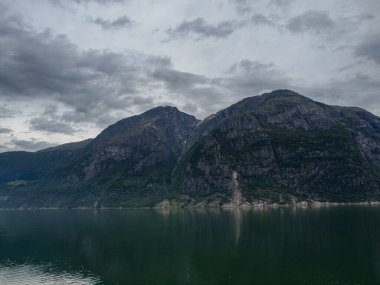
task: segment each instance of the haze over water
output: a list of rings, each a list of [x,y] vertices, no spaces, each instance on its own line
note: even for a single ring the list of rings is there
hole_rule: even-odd
[[[341,206],[325,208],[288,208],[243,210],[193,209],[164,211],[152,210],[52,210],[30,211],[0,211],[0,284],[198,284],[380,284],[380,206]]]

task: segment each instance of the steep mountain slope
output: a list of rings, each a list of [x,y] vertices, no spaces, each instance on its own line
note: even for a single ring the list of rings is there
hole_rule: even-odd
[[[279,90],[271,93],[245,99],[203,121],[190,140],[187,151],[179,163],[175,172],[175,188],[191,196],[210,196],[229,202],[224,198],[239,195],[243,198],[234,203],[260,201],[290,202],[295,199],[350,200],[358,200],[378,196],[380,187],[380,119],[362,109],[329,106],[313,101],[289,90]]]
[[[108,127],[94,139],[85,143],[73,144],[52,148],[35,153],[26,153],[0,154],[0,169],[8,170],[1,175],[0,181],[5,182],[2,188],[7,190],[1,194],[7,199],[3,201],[3,206],[10,204],[20,207],[39,206],[59,207],[64,206],[90,206],[94,205],[119,206],[135,206],[156,203],[160,197],[165,194],[170,187],[172,170],[175,166],[181,153],[186,139],[193,131],[198,122],[195,117],[185,114],[172,107],[158,107],[139,115],[124,119]],[[10,165],[7,159],[8,155],[13,155],[14,163]],[[124,204],[128,200],[137,202],[130,204]],[[19,173],[18,169],[26,170]],[[32,171],[32,175],[26,171]],[[79,147],[73,149],[75,145]]]
[[[83,163],[84,179],[88,180],[108,169],[108,161],[118,162],[122,161],[128,165],[128,173],[133,174],[139,173],[155,166],[160,165],[171,168],[175,165],[182,151],[186,138],[193,132],[198,121],[195,117],[185,114],[172,107],[157,107],[146,112],[140,116],[136,116],[122,120],[111,126],[106,129],[90,143],[86,152],[88,156]]]
[[[157,107],[137,116],[124,119],[107,128],[92,140],[58,146],[34,153],[16,152],[0,154],[0,207],[125,207],[152,206],[166,199],[182,205],[221,205],[234,206],[261,203],[293,203],[297,201],[357,201],[380,200],[380,119],[365,110],[358,108],[331,106],[316,102],[289,90],[279,90],[259,96],[249,97],[207,118],[201,122],[194,117],[181,112],[172,107]]]

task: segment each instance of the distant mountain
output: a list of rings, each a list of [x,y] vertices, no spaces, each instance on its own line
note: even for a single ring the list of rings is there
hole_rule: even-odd
[[[92,141],[92,139],[87,139],[87,140],[76,142],[68,143],[60,145],[54,147],[50,147],[36,152],[52,152],[57,151],[55,152],[61,151],[76,150],[80,149],[84,147]]]
[[[158,107],[139,115],[124,119],[107,128],[94,139],[51,148],[34,153],[14,152],[0,154],[0,207],[135,207],[173,204],[187,206],[235,206],[268,203],[286,204],[302,201],[328,201],[351,202],[380,200],[380,118],[360,108],[331,106],[316,102],[289,90],[278,90],[266,94],[247,98],[201,121],[172,107]]]

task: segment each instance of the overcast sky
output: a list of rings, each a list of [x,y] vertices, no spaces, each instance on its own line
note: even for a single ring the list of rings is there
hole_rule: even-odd
[[[291,89],[315,100],[330,104],[362,107],[380,116],[380,0],[125,0],[0,0],[0,152],[14,150],[32,151],[58,144],[94,137],[104,128],[119,119],[140,113],[157,105],[172,105],[201,119],[243,98],[276,89]]]

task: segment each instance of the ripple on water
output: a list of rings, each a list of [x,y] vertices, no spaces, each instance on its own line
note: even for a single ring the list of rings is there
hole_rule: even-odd
[[[18,264],[10,262],[0,263],[0,284],[3,285],[65,285],[69,284],[82,285],[90,285],[101,284],[99,277],[94,276],[87,272],[72,272],[58,271],[47,265],[25,264]]]

